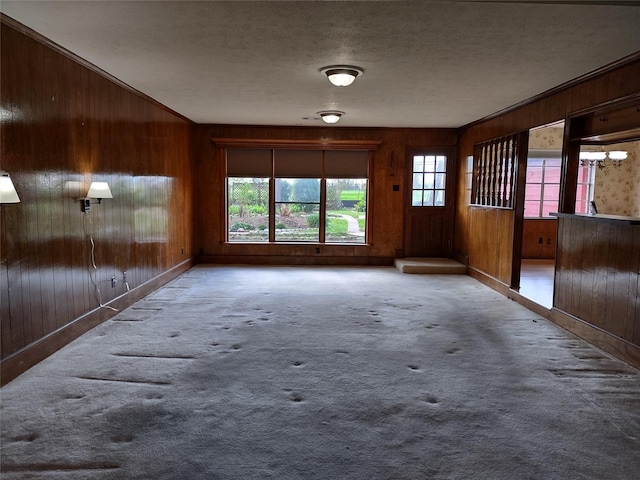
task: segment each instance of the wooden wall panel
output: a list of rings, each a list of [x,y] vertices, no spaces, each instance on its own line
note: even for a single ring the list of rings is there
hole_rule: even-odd
[[[605,220],[591,217],[571,216],[562,216],[559,220],[558,239],[559,253],[556,264],[554,307],[629,343],[640,346],[640,342],[635,333],[637,329],[638,289],[640,270],[640,225],[631,225],[625,222]]]
[[[196,250],[203,259],[221,261],[226,257],[236,259],[244,257],[249,261],[257,257],[263,257],[265,262],[280,258],[286,258],[287,262],[318,263],[333,261],[340,256],[345,264],[352,262],[378,264],[382,261],[390,264],[396,256],[402,256],[404,220],[403,213],[406,192],[404,173],[405,153],[410,147],[455,146],[457,139],[457,129],[393,129],[326,127],[284,127],[228,126],[196,126],[194,153],[195,158],[194,183],[195,202],[200,207],[195,211],[196,239]],[[212,138],[273,139],[298,140],[373,140],[382,142],[374,155],[370,186],[370,212],[368,219],[370,230],[370,245],[351,248],[333,245],[323,245],[317,255],[315,245],[292,246],[283,244],[257,245],[225,244],[224,223],[224,168],[219,149],[212,142]],[[400,186],[398,191],[393,190],[394,185]]]
[[[99,288],[103,305],[128,295],[122,274],[126,271],[129,289],[136,289],[193,257],[191,123],[141,95],[123,87],[100,73],[89,69],[69,55],[51,47],[45,39],[23,33],[19,25],[2,16],[0,101],[3,113],[1,128],[1,168],[9,172],[21,199],[21,203],[0,205],[0,287],[2,335],[3,382],[6,382],[5,361],[29,349],[39,340],[70,325],[75,320],[99,310],[99,300],[92,279]],[[76,197],[83,196],[92,180],[108,181],[114,197],[94,206],[89,214],[82,214]],[[89,234],[94,238],[97,271],[93,269]],[[105,319],[111,311],[99,311],[98,317]],[[112,289],[111,277],[118,281]]]
[[[523,230],[523,244],[522,257],[526,259],[551,259],[555,258],[557,227],[557,221],[555,218],[549,219],[525,219]]]

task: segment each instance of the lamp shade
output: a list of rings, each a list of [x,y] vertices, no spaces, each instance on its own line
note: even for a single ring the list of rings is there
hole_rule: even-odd
[[[625,151],[611,151],[607,153],[609,154],[608,155],[611,160],[621,161],[626,159],[627,157],[627,152]]]
[[[1,171],[0,174],[0,203],[19,203],[20,201],[19,197],[11,179],[7,172]]]
[[[358,76],[363,74],[364,70],[358,67],[343,65],[335,65],[322,68],[320,71],[327,76],[331,83],[336,86],[348,86],[352,84]]]
[[[323,111],[317,112],[325,123],[332,124],[336,124],[345,113],[341,111],[333,110]]]
[[[582,160],[600,161],[605,159],[606,157],[606,153],[604,152],[586,151],[581,151],[579,157]]]
[[[87,193],[87,197],[90,198],[102,199],[105,198],[114,198],[111,192],[107,182],[92,182],[89,189]]]

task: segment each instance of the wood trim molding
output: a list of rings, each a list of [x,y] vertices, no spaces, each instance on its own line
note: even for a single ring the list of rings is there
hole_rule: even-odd
[[[329,149],[338,150],[376,150],[382,142],[374,140],[331,140],[327,139],[313,140],[266,139],[238,138],[218,138],[212,137],[211,139],[216,146],[223,148],[268,148],[291,149],[304,149],[325,150]]]
[[[577,85],[609,73],[616,69],[640,60],[640,50],[586,74],[582,75],[534,96],[528,98],[487,116],[460,127],[461,132],[470,128],[500,117],[517,110],[525,106],[552,96],[562,91],[576,86]]]
[[[101,76],[133,94],[151,103],[161,109],[187,122],[193,126],[195,122],[129,85],[90,62],[51,40],[41,34],[6,15],[0,12],[0,23],[14,29],[37,42],[66,57],[93,72]]]
[[[296,256],[288,255],[211,255],[204,254],[197,256],[198,263],[232,265],[232,264],[255,265],[301,266],[315,265],[334,266],[393,266],[394,262],[394,257],[352,256],[340,256],[320,255],[316,256],[306,255],[300,255]]]
[[[594,346],[636,368],[640,369],[640,347],[613,335],[599,328],[556,308],[548,309],[533,302],[512,289],[502,282],[473,267],[468,267],[468,275],[520,304],[544,318],[582,339]]]
[[[97,308],[78,318],[72,322],[5,358],[0,364],[0,386],[3,386],[69,343],[117,314],[118,313],[109,309]],[[123,310],[193,267],[194,263],[192,258],[181,263],[108,303],[108,306]]]
[[[554,307],[551,309],[549,319],[554,323],[579,337],[593,345],[634,367],[640,369],[640,347],[629,342],[567,313]]]

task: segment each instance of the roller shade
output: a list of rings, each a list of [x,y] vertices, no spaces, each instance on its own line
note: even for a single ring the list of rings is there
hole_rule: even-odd
[[[238,177],[270,177],[272,173],[272,158],[274,162],[275,177],[286,178],[319,178],[323,176],[322,161],[324,152],[324,177],[329,178],[367,178],[369,166],[369,152],[357,150],[307,150],[281,149],[238,148],[227,148],[227,176]]]
[[[369,155],[368,151],[327,150],[325,153],[325,177],[330,178],[368,178]]]
[[[275,173],[275,177],[286,178],[320,178],[322,175],[322,150],[296,150],[282,149],[274,151],[274,158],[275,164],[274,169]]]
[[[227,148],[227,176],[242,177],[270,177],[272,172],[272,149],[257,149]]]

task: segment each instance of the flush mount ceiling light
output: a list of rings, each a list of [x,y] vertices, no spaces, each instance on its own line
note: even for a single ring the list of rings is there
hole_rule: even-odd
[[[324,111],[317,112],[317,113],[325,123],[334,124],[338,122],[343,115],[345,115],[345,112],[334,110],[328,110]]]
[[[334,65],[332,66],[323,67],[320,72],[326,75],[332,84],[338,86],[347,86],[353,83],[357,77],[363,74],[364,70],[358,67],[345,65]]]

